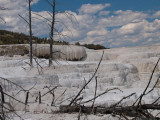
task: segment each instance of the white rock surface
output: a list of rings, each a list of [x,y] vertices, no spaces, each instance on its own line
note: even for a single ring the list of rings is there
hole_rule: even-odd
[[[72,45],[53,45],[53,59],[71,60],[78,61],[83,59],[86,58],[86,52],[84,47]],[[15,55],[22,55],[29,54],[29,45],[27,44],[19,44],[15,45],[0,45],[0,56],[9,56],[13,57]],[[49,58],[50,52],[50,46],[47,44],[33,44],[32,49],[33,47],[33,55],[40,58]]]
[[[86,55],[87,57],[81,61],[63,61],[53,62],[53,66],[49,68],[48,65],[48,60],[44,59],[37,59],[41,66],[41,67],[37,65],[34,60],[34,67],[31,69],[27,63],[29,63],[29,59],[25,56],[21,56],[17,55],[12,57],[6,56],[0,56],[0,77],[7,78],[8,79],[22,86],[26,89],[30,89],[35,85],[34,89],[30,90],[31,94],[29,98],[29,103],[26,109],[22,104],[18,104],[14,101],[10,102],[13,104],[17,111],[23,111],[24,107],[29,113],[22,115],[27,120],[37,120],[46,116],[46,114],[52,113],[52,111],[57,110],[59,105],[58,103],[66,104],[70,103],[66,99],[70,98],[71,96],[76,95],[82,86],[90,79],[94,72],[98,64],[102,54],[102,50],[88,50],[87,48],[85,53],[80,47],[80,51],[77,47],[73,49],[78,49],[78,53],[71,55],[70,49],[66,47],[66,54],[68,58],[72,58]],[[124,106],[133,104],[134,102],[139,96],[143,91],[147,84],[153,69],[159,57],[160,53],[160,45],[153,45],[151,46],[138,47],[130,48],[120,48],[110,49],[104,50],[104,55],[103,60],[100,66],[96,75],[97,76],[98,84],[97,95],[103,92],[107,89],[116,87],[120,88],[123,92],[116,90],[110,92],[98,98],[95,103],[96,105],[109,106],[117,102],[123,97],[135,92],[136,94],[122,102]],[[50,106],[53,98],[51,94],[46,95],[42,100],[43,105],[38,105],[35,103],[35,99],[38,95],[38,91],[42,91],[42,96],[48,90],[45,86],[52,88],[56,86],[60,86],[54,91],[56,99],[57,97],[58,99],[55,104],[57,107]],[[84,98],[83,101],[91,99],[94,95],[95,85],[95,77],[92,81],[86,88],[82,94]],[[155,90],[143,98],[143,103],[151,103],[160,96],[159,86],[160,88],[160,81]],[[16,94],[19,88],[12,86],[6,84],[4,85],[3,79],[0,78],[1,84],[5,86],[8,93],[12,95],[12,94]],[[150,85],[150,89],[154,85],[157,78],[160,74],[160,65],[158,65],[154,74],[153,79]],[[67,119],[77,119],[77,115],[73,114],[72,116],[64,114],[59,116],[55,115],[58,120],[67,117]],[[104,119],[112,120],[112,119],[116,120],[117,119],[107,115],[102,117],[95,118],[91,115],[88,119],[95,119],[99,120]],[[20,92],[16,97],[23,101],[25,100],[26,94]],[[33,113],[47,113],[37,116]],[[53,116],[51,114],[50,118],[47,116],[46,120],[50,120]],[[65,90],[66,92],[59,98],[58,98]],[[9,100],[6,96],[6,100],[10,101]],[[79,54],[79,56],[76,55]]]

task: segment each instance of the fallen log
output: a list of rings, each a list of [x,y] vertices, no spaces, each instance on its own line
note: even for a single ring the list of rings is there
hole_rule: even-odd
[[[60,108],[60,112],[63,113],[68,113],[79,112],[81,110],[82,113],[91,114],[91,113],[98,114],[110,114],[123,115],[121,114],[131,117],[138,117],[141,115],[139,114],[142,110],[143,111],[150,109],[155,110],[160,110],[160,105],[150,104],[143,104],[145,105],[137,106],[126,106],[122,107],[122,106],[111,107],[105,108],[107,107],[89,107],[77,105],[70,106],[66,105],[61,105]]]

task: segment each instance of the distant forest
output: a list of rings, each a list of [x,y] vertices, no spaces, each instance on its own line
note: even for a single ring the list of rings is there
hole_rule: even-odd
[[[0,45],[16,44],[25,44],[29,43],[29,36],[22,33],[13,32],[5,30],[0,30]],[[77,45],[84,46],[90,49],[96,49],[94,50],[102,49],[106,49],[105,47],[101,45],[87,44],[82,44],[82,45],[78,42],[74,44]],[[33,43],[36,44],[49,44],[49,39],[45,38],[40,38],[33,36]],[[54,41],[54,45],[69,45],[69,43],[65,41]]]

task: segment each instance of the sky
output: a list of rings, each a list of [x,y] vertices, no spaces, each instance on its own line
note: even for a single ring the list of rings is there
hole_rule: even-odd
[[[82,44],[100,44],[106,47],[112,48],[121,47],[139,46],[144,45],[156,44],[160,43],[160,0],[56,0],[56,15],[55,34],[54,39],[57,40],[66,41],[72,43],[79,42]],[[4,7],[8,10],[0,10],[0,17],[4,19],[6,23],[0,19],[0,29],[10,30],[10,31],[23,33],[28,34],[28,25],[23,19],[19,17],[19,14],[27,20],[28,18],[28,7],[27,0],[0,0],[0,7]],[[31,8],[32,10],[32,30],[34,36],[43,37],[49,37],[50,26],[49,26],[51,19],[50,13],[52,13],[52,7],[44,0],[33,0]],[[40,17],[35,14],[38,14],[48,19],[47,20]]]

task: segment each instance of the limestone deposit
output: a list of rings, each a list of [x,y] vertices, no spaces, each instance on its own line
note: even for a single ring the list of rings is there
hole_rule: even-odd
[[[37,50],[34,52],[34,56],[37,56],[36,61],[33,59],[33,68],[30,68],[29,64],[29,59],[27,55],[28,47],[27,45],[19,45],[15,46],[0,46],[0,77],[6,78],[19,85],[23,86],[23,88],[28,89],[34,86],[34,89],[30,90],[31,95],[29,98],[29,103],[27,107],[21,104],[17,103],[14,100],[10,103],[16,108],[14,109],[23,113],[25,108],[29,113],[25,114],[21,114],[27,119],[24,120],[36,120],[41,119],[48,114],[49,114],[58,109],[59,105],[62,104],[64,105],[69,104],[70,100],[65,100],[75,95],[82,87],[92,76],[98,64],[103,52],[103,50],[89,50],[89,49],[77,46],[54,46],[54,51],[62,51],[65,55],[59,53],[55,55],[59,56],[57,61],[53,61],[53,66],[48,67],[48,59],[46,59],[48,55],[48,45],[40,45],[32,47]],[[127,48],[120,48],[108,49],[104,50],[104,55],[102,61],[96,74],[98,82],[97,87],[97,94],[100,94],[106,90],[112,88],[117,87],[123,91],[113,91],[106,94],[96,99],[95,105],[108,107],[123,98],[123,97],[135,92],[135,95],[125,100],[121,103],[123,106],[132,105],[139,96],[140,96],[147,84],[154,67],[160,56],[160,45],[150,45],[152,46],[147,46]],[[42,99],[43,104],[35,103],[35,99],[40,91],[44,94],[48,91],[44,87],[47,86],[53,87],[58,86],[58,87],[55,91],[55,98],[58,99],[55,103],[55,106],[50,106],[52,99],[52,95],[49,94]],[[85,90],[82,91],[83,101],[93,98],[95,89],[95,77],[87,86]],[[160,88],[160,81],[156,87],[154,91],[151,92],[142,99],[143,103],[147,103],[146,104],[154,102],[160,95],[159,86]],[[10,95],[16,94],[19,89],[12,85],[4,83],[2,78],[0,78],[1,84],[5,86],[5,88]],[[149,89],[152,88],[160,74],[160,64],[158,64],[152,79]],[[97,117],[97,120],[106,119],[112,120],[116,120],[118,118],[113,118],[113,116],[106,115],[102,117]],[[15,97],[24,102],[26,94],[21,92]],[[73,116],[65,115],[69,117],[70,119],[74,119]],[[49,115],[44,119],[49,120],[50,120]],[[57,117],[58,120],[64,118],[63,115],[59,118]],[[41,113],[41,116],[36,116],[37,113]],[[37,61],[41,65],[41,67],[37,65]],[[92,119],[94,118],[92,115],[88,117]],[[61,94],[65,91],[66,91],[62,97]],[[75,59],[80,61],[70,61]],[[6,97],[6,101],[11,99]],[[7,54],[6,50],[11,51]],[[24,50],[25,48],[26,52]]]

